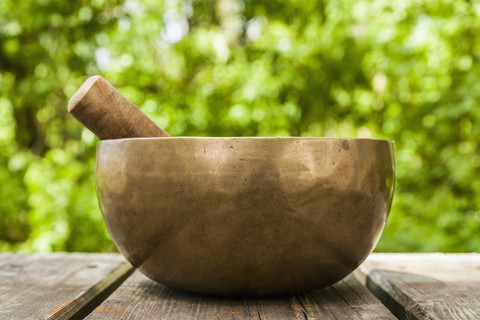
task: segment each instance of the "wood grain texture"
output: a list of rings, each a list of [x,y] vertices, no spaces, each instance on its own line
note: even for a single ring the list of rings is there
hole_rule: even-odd
[[[260,320],[281,319],[396,319],[363,285],[351,276],[331,287],[306,294],[266,299],[257,299],[225,298],[213,296],[197,295],[169,289],[152,281],[137,271],[128,279],[106,300],[85,318],[91,320],[99,320],[122,319],[126,320],[187,319],[256,319]]]
[[[354,274],[400,319],[480,319],[480,254],[372,254],[367,260]]]
[[[0,319],[77,319],[89,312],[113,291],[128,274],[132,272],[132,267],[118,254],[77,254],[54,253],[50,254],[33,254],[29,255],[17,254],[0,254]]]
[[[113,86],[100,76],[92,76],[86,80],[70,100],[68,104],[68,110],[72,115],[101,139],[113,139],[143,137],[167,137],[170,135],[159,127],[126,98]]]

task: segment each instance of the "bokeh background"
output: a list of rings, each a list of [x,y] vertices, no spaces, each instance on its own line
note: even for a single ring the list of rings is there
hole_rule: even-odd
[[[66,112],[67,101],[89,75],[101,74],[145,113],[174,136],[299,136],[374,137],[395,140],[397,179],[393,207],[377,251],[446,252],[480,251],[480,1],[428,0],[288,0],[284,1],[270,0],[124,0],[61,1],[47,0],[0,0],[0,251],[114,251],[97,204],[94,181],[94,158],[97,139]]]

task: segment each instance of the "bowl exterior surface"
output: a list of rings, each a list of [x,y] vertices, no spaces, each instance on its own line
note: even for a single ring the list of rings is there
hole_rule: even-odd
[[[98,143],[96,163],[96,178],[98,199],[109,232],[120,252],[136,267],[151,279],[170,287],[195,292],[241,296],[264,296],[304,292],[330,285],[342,279],[360,265],[373,250],[384,228],[392,200],[394,185],[394,156],[392,142],[386,140],[330,138],[150,138],[107,140]]]

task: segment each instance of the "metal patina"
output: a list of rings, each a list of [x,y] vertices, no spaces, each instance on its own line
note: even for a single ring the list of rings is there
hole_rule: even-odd
[[[169,287],[203,293],[242,296],[261,296],[303,292],[320,288],[339,281],[359,266],[375,247],[385,225],[392,199],[394,184],[394,155],[391,141],[372,139],[320,138],[229,138],[171,137],[167,138],[137,138],[100,141],[97,148],[96,173],[98,197],[108,230],[121,253],[137,268],[150,278]]]

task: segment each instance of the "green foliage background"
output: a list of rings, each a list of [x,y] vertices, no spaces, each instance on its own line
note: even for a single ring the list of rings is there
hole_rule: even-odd
[[[96,199],[93,173],[96,138],[66,113],[67,101],[89,75],[101,74],[156,122],[174,136],[319,136],[374,137],[396,140],[397,187],[389,219],[377,251],[480,251],[480,107],[480,1],[354,0],[322,1],[300,0],[218,0],[214,1],[192,0],[94,0],[90,1],[2,0],[0,4],[0,251],[111,251],[115,249],[105,229]]]

